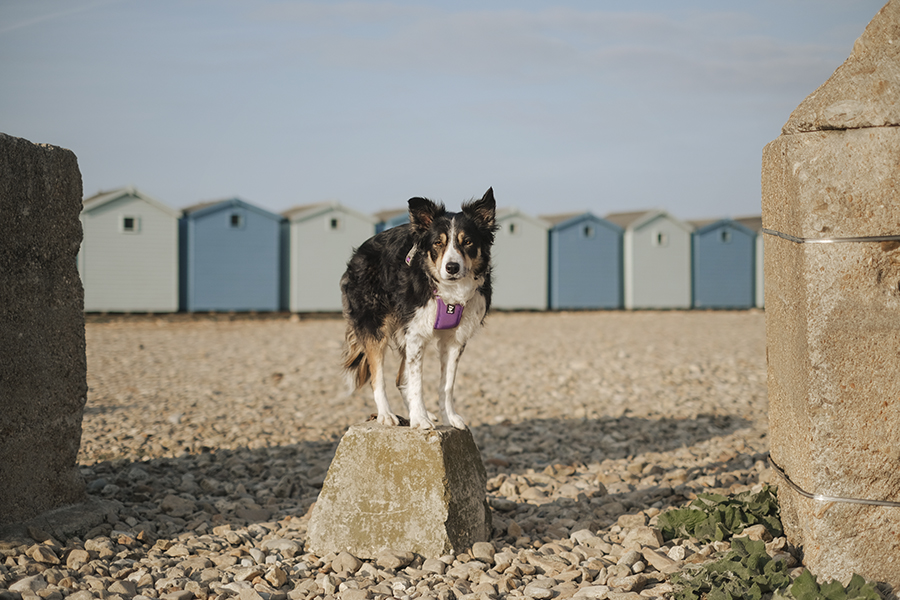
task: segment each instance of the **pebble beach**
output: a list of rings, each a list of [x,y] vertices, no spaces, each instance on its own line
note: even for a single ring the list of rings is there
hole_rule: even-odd
[[[663,541],[655,524],[659,513],[706,492],[740,493],[778,482],[767,464],[765,313],[753,310],[524,313],[494,313],[465,350],[456,384],[457,409],[469,426],[486,466],[493,521],[493,539],[458,555],[423,557],[388,548],[375,559],[343,554],[316,556],[305,549],[308,518],[340,438],[349,426],[365,421],[375,410],[369,388],[348,393],[339,368],[344,325],[338,317],[208,315],[89,318],[86,326],[88,395],[78,462],[90,496],[107,508],[102,524],[63,540],[33,526],[26,535],[0,538],[0,600],[166,599],[309,600],[315,598],[377,599],[612,598],[664,598],[672,596],[671,574],[727,548],[727,542],[703,544],[691,539]],[[426,403],[436,413],[438,364],[435,351],[426,356]],[[783,538],[766,539],[770,554],[794,563]],[[391,403],[403,415],[399,393],[391,388]]]

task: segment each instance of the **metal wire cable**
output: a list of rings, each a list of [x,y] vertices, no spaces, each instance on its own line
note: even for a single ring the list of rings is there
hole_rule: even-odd
[[[820,238],[803,238],[765,228],[762,228],[763,233],[782,238],[797,243],[819,243],[823,244],[836,243],[865,242],[875,242],[900,241],[900,235],[888,235],[874,236],[852,237]]]
[[[900,508],[900,502],[893,501],[850,498],[830,496],[821,494],[813,494],[804,490],[789,478],[789,477],[781,467],[775,463],[770,454],[767,457],[768,462],[785,483],[803,497],[817,501],[846,503]]]

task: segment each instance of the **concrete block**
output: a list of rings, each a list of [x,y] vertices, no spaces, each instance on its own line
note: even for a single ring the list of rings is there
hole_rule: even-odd
[[[900,184],[900,127],[886,127],[848,130],[823,131],[781,136],[766,146],[763,153],[762,182],[763,227],[802,238],[822,238],[874,236],[900,232],[900,204],[896,200]]]
[[[807,493],[836,497],[900,502],[900,307],[900,241],[864,238],[900,235],[900,132],[896,99],[900,94],[900,0],[892,0],[873,20],[842,67],[795,111],[779,138],[766,146],[763,155],[762,192],[763,228],[799,239],[765,236],[765,292],[771,456],[794,483]],[[900,587],[900,508],[809,499],[784,483],[778,486],[782,517],[789,542],[803,548],[804,564],[818,576],[846,581],[855,573]],[[858,240],[821,243],[815,241],[839,238],[862,238]]]
[[[383,549],[411,552],[427,557],[436,557],[465,550],[476,542],[490,540],[491,514],[486,499],[486,474],[479,452],[469,431],[446,427],[429,431],[367,423],[351,427],[342,438],[312,513],[308,530],[310,550],[319,554],[345,551],[360,558],[373,558]]]
[[[82,416],[87,392],[83,300],[83,291],[76,267],[76,258],[82,236],[79,214],[82,206],[82,183],[76,157],[71,151],[0,134],[0,349],[0,524],[25,520],[51,509],[83,500],[84,483],[75,463],[81,439]]]
[[[810,95],[794,110],[782,131],[786,134],[810,131],[835,130],[891,126],[900,124],[900,103],[896,102],[900,93],[900,1],[891,0],[878,13],[855,43],[851,54],[826,82]]]
[[[766,300],[770,441],[772,457],[803,490],[829,496],[900,501],[900,379],[896,376],[900,369],[900,243],[800,244],[770,236],[766,240]],[[805,564],[817,575],[845,580],[854,573],[900,586],[900,508],[822,502],[806,499],[782,483],[779,488],[782,518],[790,542],[803,547]]]

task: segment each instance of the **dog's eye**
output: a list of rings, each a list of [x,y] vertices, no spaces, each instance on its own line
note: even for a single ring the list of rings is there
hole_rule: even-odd
[[[470,239],[467,238],[463,240],[463,247],[468,248],[473,246],[473,241]]]

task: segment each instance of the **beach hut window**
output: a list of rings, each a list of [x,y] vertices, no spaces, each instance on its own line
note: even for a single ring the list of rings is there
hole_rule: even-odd
[[[668,237],[665,232],[657,231],[653,237],[653,244],[656,246],[668,246]]]
[[[132,216],[123,216],[121,220],[121,231],[125,233],[137,233],[139,230],[139,221],[138,217]]]
[[[586,238],[593,238],[595,234],[594,229],[591,225],[585,225],[583,229],[583,236]]]
[[[509,225],[509,233],[512,235],[516,235],[518,232],[517,224],[515,222],[511,222]]]
[[[329,219],[329,229],[333,231],[339,230],[341,225],[340,219],[336,217],[333,217]]]
[[[230,226],[233,228],[241,228],[243,224],[242,214],[236,213],[232,213],[230,216]]]
[[[720,232],[720,241],[723,243],[730,243],[732,238],[731,231],[727,229],[725,229]]]

